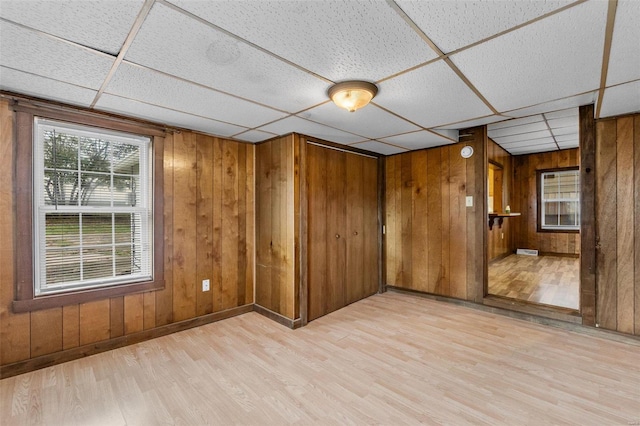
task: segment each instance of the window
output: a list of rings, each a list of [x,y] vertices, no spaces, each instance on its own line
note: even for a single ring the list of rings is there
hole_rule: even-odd
[[[101,129],[36,118],[34,125],[34,183],[35,268],[34,283],[36,296],[58,292],[152,279],[152,187],[149,168],[150,138],[106,131]]]
[[[15,114],[15,148],[16,164],[14,179],[16,211],[16,283],[13,311],[22,312],[80,303],[163,288],[163,175],[162,171],[164,130],[154,126],[81,110],[19,100],[13,107]]]
[[[580,225],[580,177],[578,169],[564,169],[560,170],[538,171],[538,178],[539,195],[538,210],[538,228],[542,231],[579,231]]]

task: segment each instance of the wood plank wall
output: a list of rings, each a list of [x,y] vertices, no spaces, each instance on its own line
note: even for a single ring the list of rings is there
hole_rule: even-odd
[[[523,214],[512,222],[515,248],[522,248],[538,250],[543,253],[549,253],[579,255],[580,251],[580,233],[537,232],[537,191],[536,170],[570,167],[578,167],[580,163],[579,149],[572,149],[525,155],[513,156],[513,176],[511,196],[511,210]]]
[[[164,214],[165,218],[164,243],[165,263],[165,290],[130,295],[29,313],[15,314],[11,312],[14,283],[14,191],[18,184],[13,179],[13,114],[6,100],[0,100],[1,132],[0,140],[0,278],[0,366],[45,355],[54,355],[61,351],[99,343],[107,346],[110,340],[166,325],[253,303],[254,249],[254,146],[189,132],[176,133],[165,138],[164,166]],[[201,279],[211,279],[211,292],[202,292]]]
[[[299,177],[295,170],[299,153],[299,142],[295,134],[284,136],[256,145],[256,265],[256,304],[292,320],[299,318],[299,274],[296,274],[296,257],[295,246],[296,236],[295,217],[299,193]]]
[[[522,219],[519,217],[505,218],[501,227],[496,223],[488,232],[488,257],[489,261],[504,257],[509,254],[514,252],[515,248],[513,232],[513,223]],[[512,186],[513,166],[512,156],[505,150],[489,138],[487,149],[487,156],[489,161],[501,166],[503,171],[502,204],[504,210],[508,204],[513,212],[517,212],[511,204],[510,194]]]
[[[640,335],[640,126],[640,114],[600,120],[596,124],[596,197],[595,201],[596,215],[596,238],[598,242],[596,253],[596,322],[601,327],[625,333]]]
[[[481,302],[483,294],[484,231],[485,219],[484,148],[487,133],[483,126],[462,132],[470,134],[463,143],[395,155],[386,158],[386,187],[385,191],[386,213],[386,285],[457,298]],[[476,152],[470,159],[464,159],[459,155],[463,145],[471,145]],[[466,207],[465,200],[466,195],[474,197],[474,207]]]

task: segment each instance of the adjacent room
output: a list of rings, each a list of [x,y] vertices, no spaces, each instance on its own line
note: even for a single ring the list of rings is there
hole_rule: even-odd
[[[220,0],[0,0],[0,423],[56,425],[248,424],[638,424],[640,420],[640,17],[640,2],[629,0],[325,0]]]

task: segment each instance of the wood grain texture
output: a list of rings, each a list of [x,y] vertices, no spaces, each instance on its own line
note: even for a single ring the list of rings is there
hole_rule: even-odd
[[[634,324],[634,334],[640,335],[640,223],[638,223],[638,217],[640,217],[640,114],[634,115],[634,202],[634,227],[634,292],[635,303]]]
[[[571,424],[624,425],[637,421],[640,398],[637,341],[629,338],[619,341],[585,333],[554,328],[409,295],[390,292],[363,300],[297,330],[290,330],[254,312],[72,362],[0,381],[0,423],[15,425],[44,423],[51,417],[63,424],[344,424]]]
[[[489,138],[487,149],[487,156],[490,163],[499,165],[502,171],[502,179],[495,184],[501,186],[498,195],[494,196],[494,208],[494,212],[503,212],[508,204],[511,208],[512,212],[521,212],[516,209],[521,207],[512,203],[512,198],[516,199],[521,195],[521,186],[515,189],[512,182],[513,178],[513,161],[511,155]],[[504,220],[503,225],[499,227],[494,226],[488,233],[488,257],[489,261],[509,255],[515,251],[513,229],[514,227],[512,222],[522,221],[524,217],[520,216],[512,219]],[[495,208],[497,205],[501,206],[497,211]],[[495,197],[501,198],[495,201]]]
[[[595,133],[594,105],[586,105],[579,108],[579,135],[580,139],[579,158],[581,166],[580,180],[581,190],[581,201],[580,205],[581,211],[580,241],[576,245],[580,245],[580,310],[584,325],[596,325],[596,255],[595,208],[595,154],[596,150]]]
[[[487,167],[487,154],[486,150],[488,139],[486,126],[481,126],[465,130],[461,133],[471,135],[464,138],[464,143],[472,147],[475,154],[465,162],[467,175],[466,188],[466,196],[473,196],[473,207],[468,207],[466,216],[467,222],[467,254],[466,258],[467,262],[466,269],[467,276],[466,287],[466,299],[480,304],[487,292],[487,259],[486,255],[487,247],[487,227],[485,223],[487,215],[487,189],[486,185]]]
[[[197,249],[196,266],[196,315],[199,316],[213,312],[213,294],[218,290],[215,286],[211,287],[213,280],[213,212],[213,185],[214,159],[213,152],[214,138],[209,136],[197,135],[196,142],[197,180],[196,178],[197,192],[196,213],[197,217],[196,228]],[[204,292],[201,284],[204,279],[209,279],[211,290]]]
[[[222,180],[223,167],[222,142],[238,147],[240,164],[234,165],[228,160],[226,166],[232,167],[238,178],[234,180],[232,194],[237,194],[239,208],[236,228],[237,235],[225,247],[239,253],[231,266],[239,278],[227,287],[235,304],[251,303],[253,290],[253,219],[254,212],[253,189],[253,146],[186,132],[177,135],[167,134],[163,145],[164,230],[165,240],[156,243],[164,244],[164,289],[53,309],[15,315],[10,311],[14,284],[14,190],[26,190],[13,181],[13,113],[5,100],[0,100],[0,154],[0,236],[3,243],[0,249],[0,365],[6,365],[46,357],[50,366],[65,351],[90,345],[108,347],[110,343],[147,331],[152,335],[155,329],[172,323],[186,316],[188,320],[202,317],[195,310],[208,311],[206,299],[197,296],[199,273],[206,274],[201,260],[211,255],[212,261],[211,267],[205,267],[212,276],[212,290],[210,294],[214,312],[222,312],[221,291],[221,272],[230,265],[223,263],[220,256],[222,245],[222,194],[227,183]],[[205,237],[211,242],[211,249],[207,246],[200,250],[197,243]],[[190,267],[178,265],[178,259],[185,261]],[[209,214],[208,196],[214,204]],[[174,302],[180,314],[174,311]]]
[[[321,317],[326,308],[327,293],[323,291],[323,286],[315,284],[326,282],[328,278],[327,259],[326,255],[328,242],[327,235],[328,231],[326,210],[327,206],[327,155],[328,151],[315,145],[307,145],[308,195],[308,239],[308,321]]]

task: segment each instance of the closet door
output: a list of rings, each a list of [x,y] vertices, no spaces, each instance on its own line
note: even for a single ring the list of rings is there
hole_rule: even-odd
[[[364,241],[365,237],[364,218],[365,213],[363,167],[366,158],[360,155],[346,154],[346,160],[346,209],[346,278],[345,282],[346,288],[346,304],[352,303],[365,297],[366,292],[364,288],[365,279],[364,274],[364,252],[365,246]]]
[[[327,154],[329,150],[313,145],[307,144],[307,154],[308,228],[308,242],[307,246],[308,266],[307,270],[308,278],[308,321],[313,320],[327,313],[327,292],[323,289],[328,280],[327,271],[327,235],[328,231],[327,224]]]
[[[327,149],[327,206],[326,210],[327,220],[327,250],[326,254],[327,262],[327,281],[325,285],[327,296],[326,313],[332,312],[347,305],[345,288],[346,270],[346,248],[349,237],[346,226],[346,207],[347,203],[346,194],[346,163],[347,153],[331,149]]]

